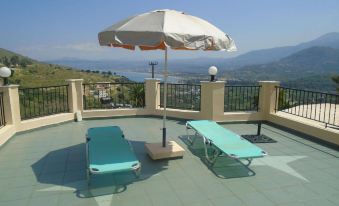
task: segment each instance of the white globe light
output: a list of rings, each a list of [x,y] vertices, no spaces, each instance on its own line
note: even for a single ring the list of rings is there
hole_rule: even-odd
[[[7,67],[4,67],[0,68],[0,77],[7,78],[11,76],[11,69],[10,69]]]
[[[217,67],[216,66],[213,66],[209,67],[208,71],[209,75],[216,75],[218,71]]]

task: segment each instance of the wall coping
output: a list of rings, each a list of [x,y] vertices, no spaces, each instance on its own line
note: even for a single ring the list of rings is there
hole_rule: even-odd
[[[161,81],[161,79],[153,78],[145,78],[146,81]]]
[[[0,88],[19,88],[20,85],[10,84],[12,85],[4,85],[0,86]]]
[[[208,81],[200,81],[200,83],[207,84],[224,84],[227,82],[225,81],[212,81],[214,82]]]
[[[74,82],[83,81],[83,79],[67,79],[64,81],[69,82]]]
[[[201,111],[190,110],[180,109],[166,108],[166,112],[171,112],[171,111],[175,112],[188,113],[200,113]],[[164,111],[164,108],[157,108],[156,111]]]
[[[280,81],[258,81],[259,85],[261,83],[265,83],[276,84],[280,84]]]

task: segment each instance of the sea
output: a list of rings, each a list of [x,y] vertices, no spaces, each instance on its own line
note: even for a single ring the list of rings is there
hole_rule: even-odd
[[[110,71],[113,73],[115,72],[117,75],[124,76],[133,81],[138,82],[144,82],[146,78],[150,78],[152,77],[151,72],[147,73],[145,72],[141,72],[117,71]],[[181,77],[175,76],[170,76],[167,78],[169,83],[179,83],[179,82],[181,79]],[[161,74],[155,74],[155,78],[161,80],[159,81],[163,81],[163,75]]]

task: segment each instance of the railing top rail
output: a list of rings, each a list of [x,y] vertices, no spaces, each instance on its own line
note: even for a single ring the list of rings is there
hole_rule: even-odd
[[[225,85],[225,87],[262,87],[262,85]]]
[[[36,87],[19,87],[19,90],[28,89],[33,89],[46,88],[61,87],[68,86],[68,84],[64,84],[66,85],[56,85],[50,86]]]
[[[142,82],[97,82],[95,83],[85,83],[82,85],[91,85],[106,84],[145,84]]]
[[[167,85],[182,85],[195,86],[202,86],[199,84],[192,84],[178,83],[167,83]],[[165,85],[163,84],[165,83],[161,82],[158,84]]]
[[[298,91],[309,92],[321,94],[325,95],[329,95],[339,97],[339,94],[330,93],[318,91],[316,91],[301,89],[293,88],[281,86],[276,86],[276,88],[289,89],[289,90]]]

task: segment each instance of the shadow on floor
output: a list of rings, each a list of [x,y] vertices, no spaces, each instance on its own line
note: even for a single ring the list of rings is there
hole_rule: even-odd
[[[74,192],[79,197],[94,197],[103,195],[120,193],[127,190],[127,186],[139,181],[143,181],[153,176],[166,169],[169,161],[151,161],[151,160],[146,153],[144,147],[145,142],[141,141],[130,141],[137,157],[142,165],[141,175],[137,178],[133,172],[128,172],[111,174],[97,175],[91,175],[91,182],[90,186],[87,185],[86,174],[86,156],[85,143],[75,145],[52,151],[40,159],[31,166],[38,182],[48,185],[62,186],[60,190],[74,190]]]
[[[188,135],[182,135],[184,136],[179,136],[179,139],[185,143],[192,154],[200,158],[200,159],[217,177],[225,179],[234,178],[247,177],[256,175],[255,174],[255,172],[250,169],[240,161],[233,159],[225,157],[220,157],[218,158],[213,166],[210,166],[207,162],[205,157],[205,153],[204,144],[201,138],[197,138],[193,145],[188,141],[187,136]],[[190,135],[191,138],[194,135]]]

